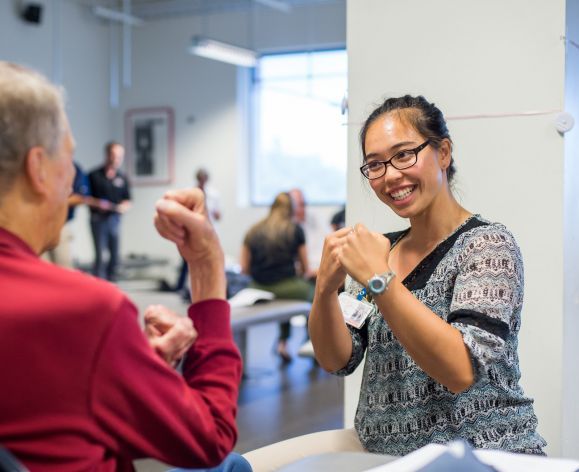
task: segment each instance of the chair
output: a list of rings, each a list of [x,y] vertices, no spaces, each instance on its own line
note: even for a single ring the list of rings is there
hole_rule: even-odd
[[[341,429],[324,431],[300,436],[266,446],[243,454],[244,458],[250,463],[254,472],[266,472],[275,471],[284,466],[309,456],[335,452],[366,452],[359,440],[354,429]]]
[[[5,448],[0,446],[0,472],[29,472],[28,469]]]

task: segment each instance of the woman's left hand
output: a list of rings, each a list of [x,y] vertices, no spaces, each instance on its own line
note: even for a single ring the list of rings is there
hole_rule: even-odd
[[[349,233],[343,236],[341,249],[339,260],[342,266],[350,276],[365,286],[370,278],[375,274],[381,274],[390,270],[388,263],[390,248],[390,241],[382,234],[369,231],[363,224],[356,224]]]

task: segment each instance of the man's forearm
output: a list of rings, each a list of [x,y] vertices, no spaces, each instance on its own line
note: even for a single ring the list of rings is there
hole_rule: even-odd
[[[212,260],[208,261],[200,261],[193,264],[189,263],[189,270],[191,286],[191,297],[194,302],[210,299],[226,299],[226,283],[224,262],[222,254],[216,254]]]

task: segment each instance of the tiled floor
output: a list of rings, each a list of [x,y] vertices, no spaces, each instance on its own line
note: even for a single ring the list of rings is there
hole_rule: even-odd
[[[242,453],[275,442],[311,432],[342,427],[343,383],[342,379],[329,375],[316,365],[312,359],[295,357],[292,363],[283,367],[273,352],[273,348],[277,334],[277,325],[271,323],[256,326],[250,329],[248,341],[248,352],[246,369],[247,377],[241,384],[237,422],[239,433],[239,438],[235,451]],[[151,291],[151,284],[143,283],[125,283],[120,286],[127,292],[141,311],[149,304],[163,304],[180,313],[184,313],[187,306],[176,294]],[[167,466],[152,460],[141,460],[136,463],[138,472],[160,472],[166,470]],[[290,346],[291,352],[296,352],[305,338],[305,327],[294,326]]]

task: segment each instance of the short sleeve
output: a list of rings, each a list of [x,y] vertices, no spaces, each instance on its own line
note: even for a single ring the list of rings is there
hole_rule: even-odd
[[[360,329],[347,325],[350,332],[352,340],[352,355],[348,362],[343,368],[333,372],[334,375],[343,376],[349,375],[355,371],[362,361],[368,344],[368,328],[369,318],[364,325]],[[348,276],[346,283],[346,292],[356,296],[362,287],[360,284]]]
[[[123,176],[125,184],[124,186],[123,193],[123,199],[126,200],[130,200],[132,199],[131,195],[130,184],[126,176]]]
[[[90,195],[90,191],[89,182],[87,175],[83,172],[79,165],[74,162],[75,170],[75,175],[73,183],[73,192],[85,196]]]
[[[465,343],[470,352],[477,380],[487,372],[486,367],[504,356],[506,352],[505,344],[519,329],[524,287],[524,279],[522,259],[518,246],[512,235],[501,225],[494,224],[476,229],[472,234],[465,237],[462,251],[456,256],[459,269],[455,284],[448,321],[461,332]]]
[[[88,175],[88,187],[89,195],[93,196],[98,198],[97,194],[98,190],[97,191],[98,186],[96,171],[91,171]]]
[[[306,243],[305,233],[304,232],[303,228],[299,225],[295,224],[295,237],[296,247],[298,247]]]

